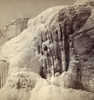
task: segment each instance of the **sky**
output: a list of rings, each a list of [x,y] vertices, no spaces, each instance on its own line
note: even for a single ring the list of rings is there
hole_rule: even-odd
[[[48,8],[55,6],[64,5],[70,5],[74,4],[74,1],[76,0],[0,0],[0,28],[4,25],[16,19],[21,18],[28,18],[28,17],[32,18],[39,14],[40,13]]]

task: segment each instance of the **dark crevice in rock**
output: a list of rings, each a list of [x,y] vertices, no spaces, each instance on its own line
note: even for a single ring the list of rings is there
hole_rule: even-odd
[[[46,79],[46,73],[44,73],[44,69],[41,65],[40,72],[39,73],[42,78]]]
[[[64,23],[64,36],[63,34],[64,38],[63,37],[64,41],[64,49],[65,61],[65,71],[67,71],[69,66],[70,53],[69,48],[69,34],[66,28],[67,28],[66,23]],[[66,22],[66,21],[65,20],[65,22]]]

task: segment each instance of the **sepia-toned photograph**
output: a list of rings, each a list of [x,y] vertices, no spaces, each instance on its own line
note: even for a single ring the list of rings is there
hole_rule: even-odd
[[[94,100],[94,0],[0,0],[0,100]]]

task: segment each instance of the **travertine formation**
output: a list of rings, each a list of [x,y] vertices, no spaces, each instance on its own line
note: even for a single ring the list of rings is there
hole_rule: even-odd
[[[3,66],[7,66],[8,71],[6,71],[8,74],[8,78],[7,82],[5,86],[8,86],[12,88],[20,89],[25,88],[30,88],[27,90],[32,90],[33,88],[35,89],[33,92],[40,88],[38,86],[38,81],[40,85],[42,81],[47,85],[54,85],[60,87],[72,88],[79,89],[85,89],[85,90],[94,92],[93,87],[94,89],[94,78],[93,80],[94,74],[94,43],[94,2],[90,1],[92,2],[88,2],[85,4],[81,5],[77,5],[66,7],[68,6],[62,7],[63,6],[58,7],[54,7],[47,10],[42,13],[36,17],[32,19],[29,19],[29,21],[26,18],[25,24],[28,21],[28,25],[22,25],[21,29],[16,35],[16,31],[15,30],[16,37],[15,37],[10,40],[7,37],[6,43],[2,44],[0,51],[0,62],[4,61],[2,65],[0,65],[0,70],[2,70]],[[33,80],[35,83],[33,85],[31,76],[33,77],[37,76],[37,83],[36,80]],[[35,72],[38,76],[34,75],[31,74]],[[14,36],[15,35],[10,32],[11,36],[13,35]],[[91,100],[93,99],[87,98],[87,100]],[[39,80],[41,80],[41,81],[40,83]],[[25,27],[28,26],[27,28]],[[31,83],[28,82],[30,81]],[[49,86],[48,89],[50,88]],[[32,100],[34,99],[29,99]]]
[[[19,19],[15,21],[10,23],[10,24],[3,26],[1,30],[0,31],[0,51],[2,49],[2,45],[6,43],[8,41],[20,34],[26,27],[27,29],[27,23],[29,19],[30,18],[21,18],[23,19]],[[2,59],[0,61],[0,87],[3,87],[6,81],[8,74],[9,68],[9,64],[6,60]]]

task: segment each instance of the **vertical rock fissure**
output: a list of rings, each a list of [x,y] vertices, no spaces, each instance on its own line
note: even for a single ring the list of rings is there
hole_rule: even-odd
[[[67,71],[69,67],[69,62],[70,56],[69,43],[69,34],[68,34],[66,29],[67,29],[66,23],[64,23],[64,32],[63,36],[64,42],[64,55],[65,59],[64,57],[65,62],[64,60],[65,64],[64,63],[65,66],[64,71]],[[65,20],[65,22],[66,22],[66,21]]]

